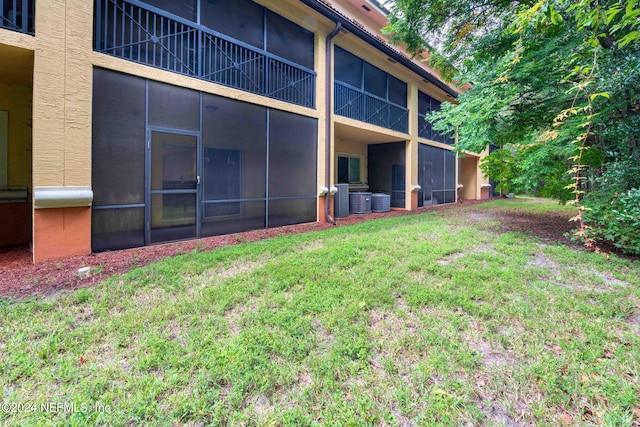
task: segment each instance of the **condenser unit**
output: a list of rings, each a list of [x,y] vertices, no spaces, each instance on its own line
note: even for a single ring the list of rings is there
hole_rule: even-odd
[[[353,214],[362,214],[371,213],[371,199],[372,193],[364,192],[353,192],[349,194],[349,212]]]
[[[386,212],[390,211],[390,195],[385,194],[381,193],[375,193],[371,195],[371,210],[374,212]]]

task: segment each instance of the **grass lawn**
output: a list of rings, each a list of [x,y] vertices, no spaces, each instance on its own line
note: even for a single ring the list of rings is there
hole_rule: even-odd
[[[605,257],[515,233],[501,233],[493,213],[512,210],[538,212],[567,209],[539,199],[515,199],[417,215],[384,219],[320,232],[278,238],[176,257],[112,278],[97,286],[44,299],[0,302],[0,424],[4,426],[207,426],[211,425],[328,426],[594,425],[631,426],[640,424],[640,262]]]

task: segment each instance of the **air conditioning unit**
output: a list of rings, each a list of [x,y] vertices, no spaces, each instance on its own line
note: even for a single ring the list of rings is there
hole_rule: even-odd
[[[362,214],[371,213],[371,199],[372,193],[366,192],[353,192],[349,194],[349,212],[353,214]]]
[[[349,215],[349,184],[335,184],[335,187],[339,189],[334,197],[334,218],[343,218]]]
[[[375,193],[371,195],[371,210],[374,212],[386,212],[390,211],[390,202],[391,196],[386,194],[380,193]]]

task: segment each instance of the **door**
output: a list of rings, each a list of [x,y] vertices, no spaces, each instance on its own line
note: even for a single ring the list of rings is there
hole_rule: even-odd
[[[420,184],[422,188],[423,200],[423,205],[430,205],[433,203],[432,198],[433,183],[432,176],[432,162],[423,162],[423,182]]]
[[[149,191],[148,195],[147,238],[147,243],[157,243],[198,237],[197,216],[199,178],[198,174],[197,159],[198,138],[197,134],[176,131],[150,130],[149,140],[150,164],[148,175]]]

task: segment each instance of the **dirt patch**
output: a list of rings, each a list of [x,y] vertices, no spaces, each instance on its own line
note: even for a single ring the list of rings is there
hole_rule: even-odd
[[[235,305],[224,312],[223,316],[228,323],[228,328],[230,335],[234,336],[240,334],[242,319],[247,312],[256,312],[258,305],[258,298],[254,297],[250,297],[249,299]]]
[[[231,278],[244,273],[248,273],[260,268],[264,267],[266,264],[266,260],[247,261],[245,260],[237,260],[224,269],[220,270],[218,273],[219,276],[223,278]]]
[[[335,336],[331,332],[326,329],[320,320],[315,319],[311,322],[316,331],[316,336],[317,342],[322,351],[329,351],[333,345],[336,340]]]
[[[481,363],[490,368],[508,366],[510,366],[516,363],[515,359],[504,351],[499,351],[492,349],[490,343],[484,340],[480,340],[475,342],[470,343],[470,347],[481,355]]]
[[[455,261],[465,255],[466,254],[461,252],[457,252],[449,255],[444,258],[439,259],[436,261],[439,265],[444,266],[445,266]]]
[[[576,229],[576,223],[568,220],[575,215],[573,212],[547,212],[543,214],[520,212],[509,210],[497,210],[494,217],[500,221],[500,230],[503,232],[518,232],[538,238],[543,241],[559,242],[571,247],[583,249],[583,245],[574,241],[569,237]]]
[[[559,272],[559,264],[545,255],[539,252],[535,254],[535,259],[527,263],[527,267],[534,267],[547,268],[551,270],[551,271],[555,273]]]
[[[436,261],[440,266],[445,266],[457,260],[466,255],[484,253],[494,253],[496,252],[492,244],[481,244],[483,245],[476,246],[469,249],[464,252],[456,252],[448,255]]]
[[[588,273],[598,277],[603,280],[605,284],[610,286],[617,287],[625,287],[629,286],[629,283],[625,281],[617,279],[613,275],[609,273],[605,273],[598,271],[594,269],[588,269]]]
[[[519,427],[519,425],[512,417],[507,414],[500,404],[496,402],[492,402],[490,408],[483,409],[483,411],[489,418],[494,420],[498,425],[508,427]]]

